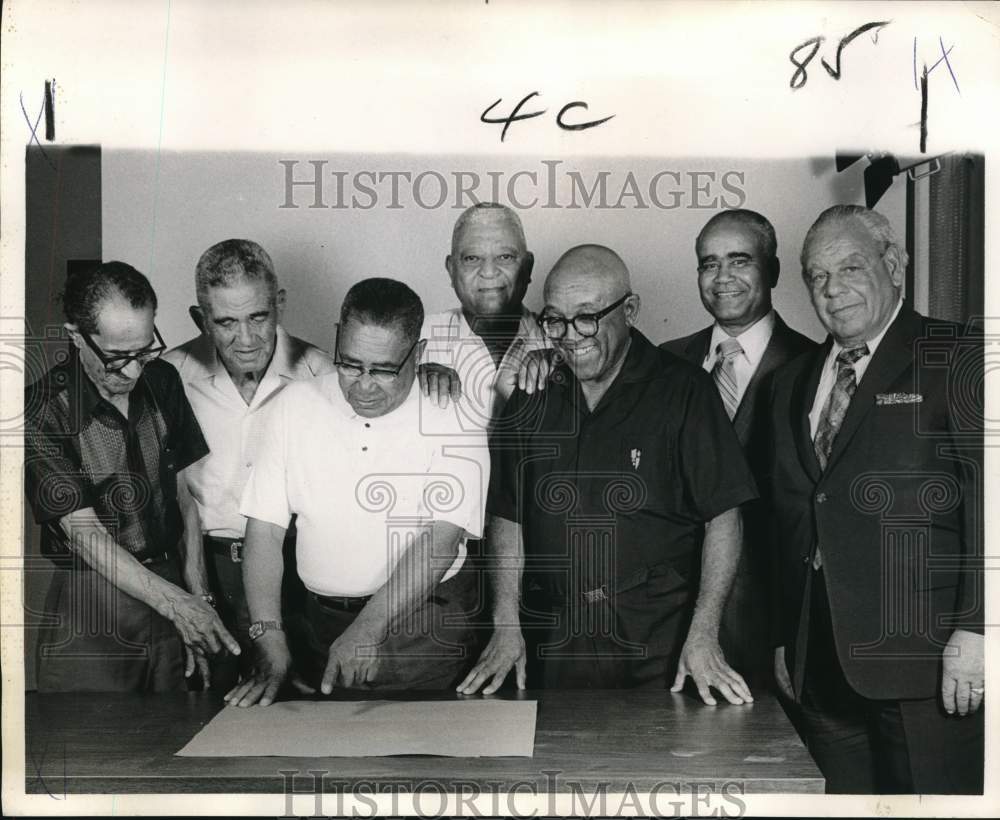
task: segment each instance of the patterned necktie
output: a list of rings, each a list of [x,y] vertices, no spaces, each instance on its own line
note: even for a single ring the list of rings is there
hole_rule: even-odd
[[[834,440],[843,422],[848,406],[857,386],[854,364],[869,353],[868,345],[864,344],[862,346],[841,351],[837,357],[838,370],[835,384],[827,400],[820,417],[814,442],[814,451],[822,469],[826,468]]]
[[[716,350],[717,357],[712,371],[712,375],[723,401],[728,417],[732,420],[740,403],[734,364],[735,358],[744,351],[736,338],[728,338],[718,344]]]

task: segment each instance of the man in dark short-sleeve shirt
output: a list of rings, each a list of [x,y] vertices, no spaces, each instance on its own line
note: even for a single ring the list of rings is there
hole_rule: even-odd
[[[200,590],[184,591],[179,551],[184,536],[177,500],[177,473],[207,454],[208,450],[173,366],[155,359],[165,349],[153,323],[157,299],[147,279],[135,269],[118,261],[70,278],[64,298],[71,355],[25,391],[25,491],[35,518],[42,528],[42,552],[58,566],[46,601],[51,623],[43,629],[39,645],[38,688],[43,691],[157,691],[180,688],[197,663],[204,670],[204,655],[233,642]]]
[[[689,673],[706,701],[712,703],[711,685],[733,703],[753,700],[742,678],[727,665],[718,645],[719,618],[739,556],[739,505],[756,497],[755,485],[734,432],[708,375],[685,361],[652,345],[634,326],[640,300],[631,291],[627,269],[616,253],[599,246],[581,246],[564,254],[546,280],[542,326],[564,357],[545,391],[513,393],[492,439],[493,470],[488,505],[488,551],[497,559],[494,639],[465,683],[467,692],[489,681],[485,691],[494,691],[513,664],[522,683],[525,658],[517,610],[517,575],[523,562],[529,668],[546,687],[674,686],[678,690]]]

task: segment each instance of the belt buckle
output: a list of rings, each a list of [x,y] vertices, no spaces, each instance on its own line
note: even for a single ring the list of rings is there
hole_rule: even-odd
[[[595,589],[583,592],[583,597],[588,604],[594,604],[609,599],[607,587],[606,585],[602,585]]]
[[[230,558],[233,563],[241,563],[242,561],[241,551],[243,544],[243,540],[233,540],[230,545]]]

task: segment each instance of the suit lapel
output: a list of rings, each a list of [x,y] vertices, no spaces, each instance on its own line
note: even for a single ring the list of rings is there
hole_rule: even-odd
[[[708,355],[713,326],[710,326],[692,336],[689,342],[685,347],[684,354],[687,359],[694,364],[701,367],[705,359]]]
[[[788,341],[790,330],[775,310],[775,321],[771,336],[763,354],[746,388],[733,422],[742,442],[748,434],[754,420],[754,411],[756,403],[756,396],[762,382],[768,375],[792,357]]]
[[[799,372],[793,392],[791,423],[795,432],[795,438],[801,462],[812,480],[817,482],[823,472],[815,454],[810,428],[809,414],[813,404],[824,365],[832,345],[832,341],[829,337],[812,355],[810,363]]]
[[[840,429],[834,439],[827,466],[829,471],[856,433],[861,423],[874,406],[874,398],[877,392],[887,392],[887,388],[913,363],[913,343],[918,331],[917,314],[904,308],[886,333],[874,354],[855,393],[852,397]]]

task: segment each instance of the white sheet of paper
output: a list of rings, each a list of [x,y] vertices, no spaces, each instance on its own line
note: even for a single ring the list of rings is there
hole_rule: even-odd
[[[300,701],[280,702],[267,707],[224,708],[179,752],[180,756],[209,757],[264,756],[315,757],[355,757],[418,754],[463,757],[494,756],[533,756],[536,701],[495,700],[453,701]]]

